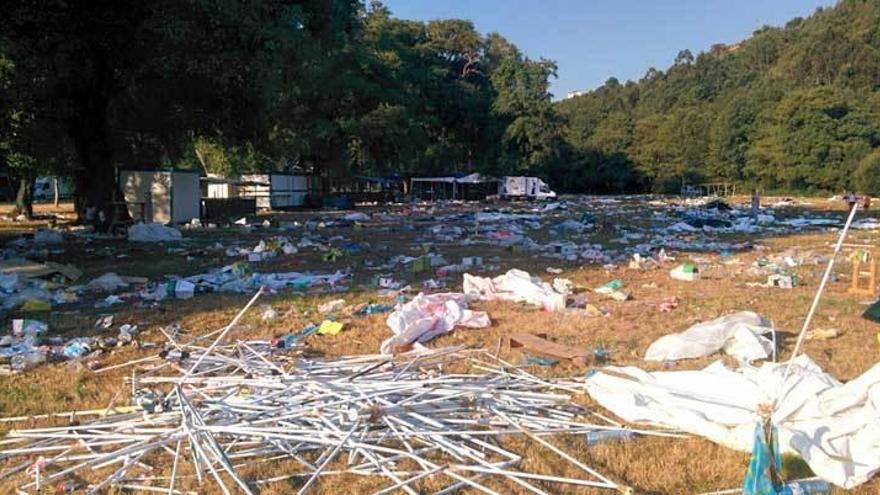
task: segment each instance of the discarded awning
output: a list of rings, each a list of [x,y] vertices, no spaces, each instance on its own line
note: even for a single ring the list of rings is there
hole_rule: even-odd
[[[752,450],[755,425],[762,421],[757,408],[773,401],[782,390],[786,390],[777,407],[774,422],[778,428],[781,451],[799,454],[817,476],[840,487],[849,489],[865,483],[880,469],[880,363],[846,385],[839,382],[806,356],[799,356],[783,389],[781,383],[786,364],[765,363],[759,368],[747,366],[735,371],[727,369],[718,361],[701,370],[650,373],[634,367],[606,367],[586,379],[586,388],[591,397],[618,416],[630,422],[664,426],[701,436],[732,449],[747,452]]]

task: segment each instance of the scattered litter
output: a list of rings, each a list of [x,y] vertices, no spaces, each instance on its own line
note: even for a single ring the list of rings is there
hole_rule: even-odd
[[[652,343],[646,351],[645,360],[652,361],[670,361],[708,356],[720,350],[742,361],[750,361],[769,358],[773,351],[773,342],[763,336],[774,331],[769,322],[754,312],[742,311],[691,326],[684,332],[664,336]]]
[[[768,280],[767,284],[772,287],[776,287],[784,289],[791,289],[797,285],[797,278],[789,275],[777,274],[768,277]]]
[[[830,328],[824,329],[817,328],[808,330],[806,336],[806,340],[828,340],[833,339],[838,337],[842,334],[838,329],[834,328]]]
[[[554,366],[560,362],[555,359],[539,356],[534,356],[528,354],[524,356],[523,364],[527,366],[535,365],[545,367],[550,367]]]
[[[321,313],[331,313],[337,311],[342,308],[346,305],[346,301],[343,299],[335,299],[322,304],[318,306],[318,311]]]
[[[623,286],[623,280],[615,279],[593,290],[597,293],[608,296],[613,299],[619,301],[624,301],[628,300],[630,296],[626,293],[620,290]]]
[[[86,286],[91,290],[107,292],[114,292],[121,288],[128,287],[129,284],[121,277],[115,273],[109,272],[101,276],[90,281]]]
[[[343,323],[330,320],[324,320],[319,326],[316,332],[322,335],[336,335],[342,331],[343,327]]]
[[[580,365],[585,365],[589,363],[592,352],[586,349],[573,346],[568,346],[552,342],[546,339],[546,335],[535,335],[527,333],[515,333],[509,336],[511,348],[522,347],[533,353],[552,358],[569,360]]]
[[[869,306],[863,314],[863,318],[867,319],[876,323],[880,323],[880,299]]]
[[[182,234],[179,230],[156,223],[143,224],[145,223],[139,223],[131,226],[128,230],[127,239],[131,242],[167,242],[180,241],[182,238]]]
[[[670,312],[678,307],[679,301],[677,297],[673,296],[660,301],[657,305],[657,308],[661,313]]]
[[[585,438],[588,445],[592,446],[600,443],[617,442],[625,442],[633,440],[637,438],[638,434],[633,431],[622,429],[604,429],[600,430],[595,430],[586,433]]]
[[[369,315],[386,313],[392,311],[395,306],[391,305],[371,304],[373,303],[364,306],[356,311],[356,314],[363,316]]]
[[[675,268],[670,271],[670,277],[676,280],[685,281],[695,281],[700,279],[700,272],[693,264],[685,263]]]
[[[100,315],[96,321],[95,326],[96,329],[108,329],[113,325],[114,317],[113,315]]]
[[[38,299],[27,299],[22,305],[20,309],[25,312],[37,312],[50,311],[52,308],[51,304],[47,301]]]
[[[402,284],[391,277],[378,277],[377,285],[380,288],[396,290],[401,288]]]
[[[405,350],[414,343],[424,343],[459,326],[474,328],[488,327],[491,323],[487,313],[468,310],[466,294],[444,293],[427,295],[419,293],[413,300],[402,305],[387,317],[387,324],[395,336],[385,340],[381,346],[381,354],[397,354]]]
[[[278,317],[278,313],[275,309],[268,305],[263,308],[263,312],[261,316],[261,321],[269,321]]]
[[[364,213],[360,212],[353,212],[351,213],[345,214],[342,218],[347,221],[370,221],[370,216]]]
[[[516,302],[525,302],[537,305],[548,311],[556,311],[565,309],[565,294],[558,292],[550,285],[524,271],[516,269],[511,269],[503,275],[491,279],[468,274],[464,274],[463,289],[464,293],[471,297],[482,300],[502,300]]]
[[[0,260],[0,272],[6,275],[16,275],[22,279],[41,278],[59,274],[71,281],[76,281],[82,276],[82,272],[72,265],[65,265],[51,262],[43,263],[39,263],[22,259],[10,259],[6,260]]]
[[[62,352],[65,357],[69,359],[79,359],[92,352],[92,345],[93,339],[83,338],[79,338],[71,341],[66,344],[63,349]]]
[[[59,244],[64,242],[62,233],[55,230],[48,230],[43,229],[37,230],[34,234],[34,242],[40,244]]]
[[[12,322],[12,329],[11,334],[15,337],[23,337],[27,336],[36,337],[45,333],[48,331],[48,325],[42,321],[27,319],[14,319]]]

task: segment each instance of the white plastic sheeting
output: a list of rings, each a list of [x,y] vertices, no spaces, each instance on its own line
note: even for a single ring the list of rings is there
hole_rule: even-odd
[[[129,242],[161,242],[178,241],[182,239],[182,234],[179,230],[156,223],[143,224],[145,223],[139,223],[129,227],[127,237]]]
[[[866,218],[853,222],[852,227],[853,229],[862,230],[880,230],[880,219],[872,218]]]
[[[784,387],[781,383],[786,364],[764,363],[760,368],[745,366],[736,371],[726,369],[720,360],[701,370],[660,372],[649,373],[634,367],[607,367],[586,379],[586,389],[595,400],[618,416],[631,423],[647,423],[675,429],[701,436],[726,447],[745,452],[751,452],[755,425],[762,420],[757,411],[784,391],[773,418],[779,430],[780,447],[784,452],[795,453],[803,458],[816,475],[842,488],[853,488],[869,480],[880,468],[880,363],[847,384],[841,384],[806,356],[799,356]]]
[[[528,272],[516,269],[512,269],[504,274],[491,279],[468,274],[464,274],[463,287],[464,293],[471,297],[483,300],[503,300],[517,302],[526,302],[538,305],[549,311],[563,310],[565,306],[565,295],[554,290],[550,284],[543,282],[540,278],[531,276]]]
[[[129,284],[121,277],[115,273],[109,272],[92,280],[87,284],[87,288],[91,290],[107,292],[114,292],[121,288],[127,287]]]
[[[426,342],[441,334],[451,331],[454,327],[459,326],[478,328],[488,327],[491,323],[487,313],[474,311],[467,309],[467,299],[465,295],[460,293],[444,293],[425,295],[420,293],[412,300],[395,309],[388,317],[386,322],[395,335],[381,343],[381,353],[386,354],[393,354],[395,350],[416,342]]]
[[[691,326],[684,332],[663,336],[652,344],[646,352],[645,359],[649,361],[667,361],[708,356],[720,350],[740,360],[749,361],[768,358],[774,349],[772,341],[762,336],[773,331],[769,322],[754,312],[742,311]]]

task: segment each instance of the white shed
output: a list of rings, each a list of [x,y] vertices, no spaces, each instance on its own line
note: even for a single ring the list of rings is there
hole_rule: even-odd
[[[206,198],[215,199],[227,199],[236,198],[240,196],[239,192],[240,184],[233,180],[216,174],[209,174],[202,180],[206,185]]]
[[[306,197],[314,188],[312,176],[275,173],[269,174],[252,174],[242,175],[238,191],[240,197],[256,199],[256,206],[260,209],[281,209],[293,207],[304,206]]]
[[[200,174],[196,171],[162,169],[164,170],[118,170],[118,179],[130,215],[136,221],[163,223],[184,223],[196,218],[200,218],[201,205],[200,198]]]

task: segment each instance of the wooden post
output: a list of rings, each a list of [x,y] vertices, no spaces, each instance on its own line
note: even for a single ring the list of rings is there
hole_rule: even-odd
[[[870,251],[867,251],[867,259],[868,271],[863,271],[862,267],[863,261],[858,257],[854,258],[853,263],[852,281],[849,292],[853,294],[874,297],[876,290],[876,276],[877,272],[876,265],[876,260]],[[863,276],[867,276],[867,286],[862,286],[861,281]]]

